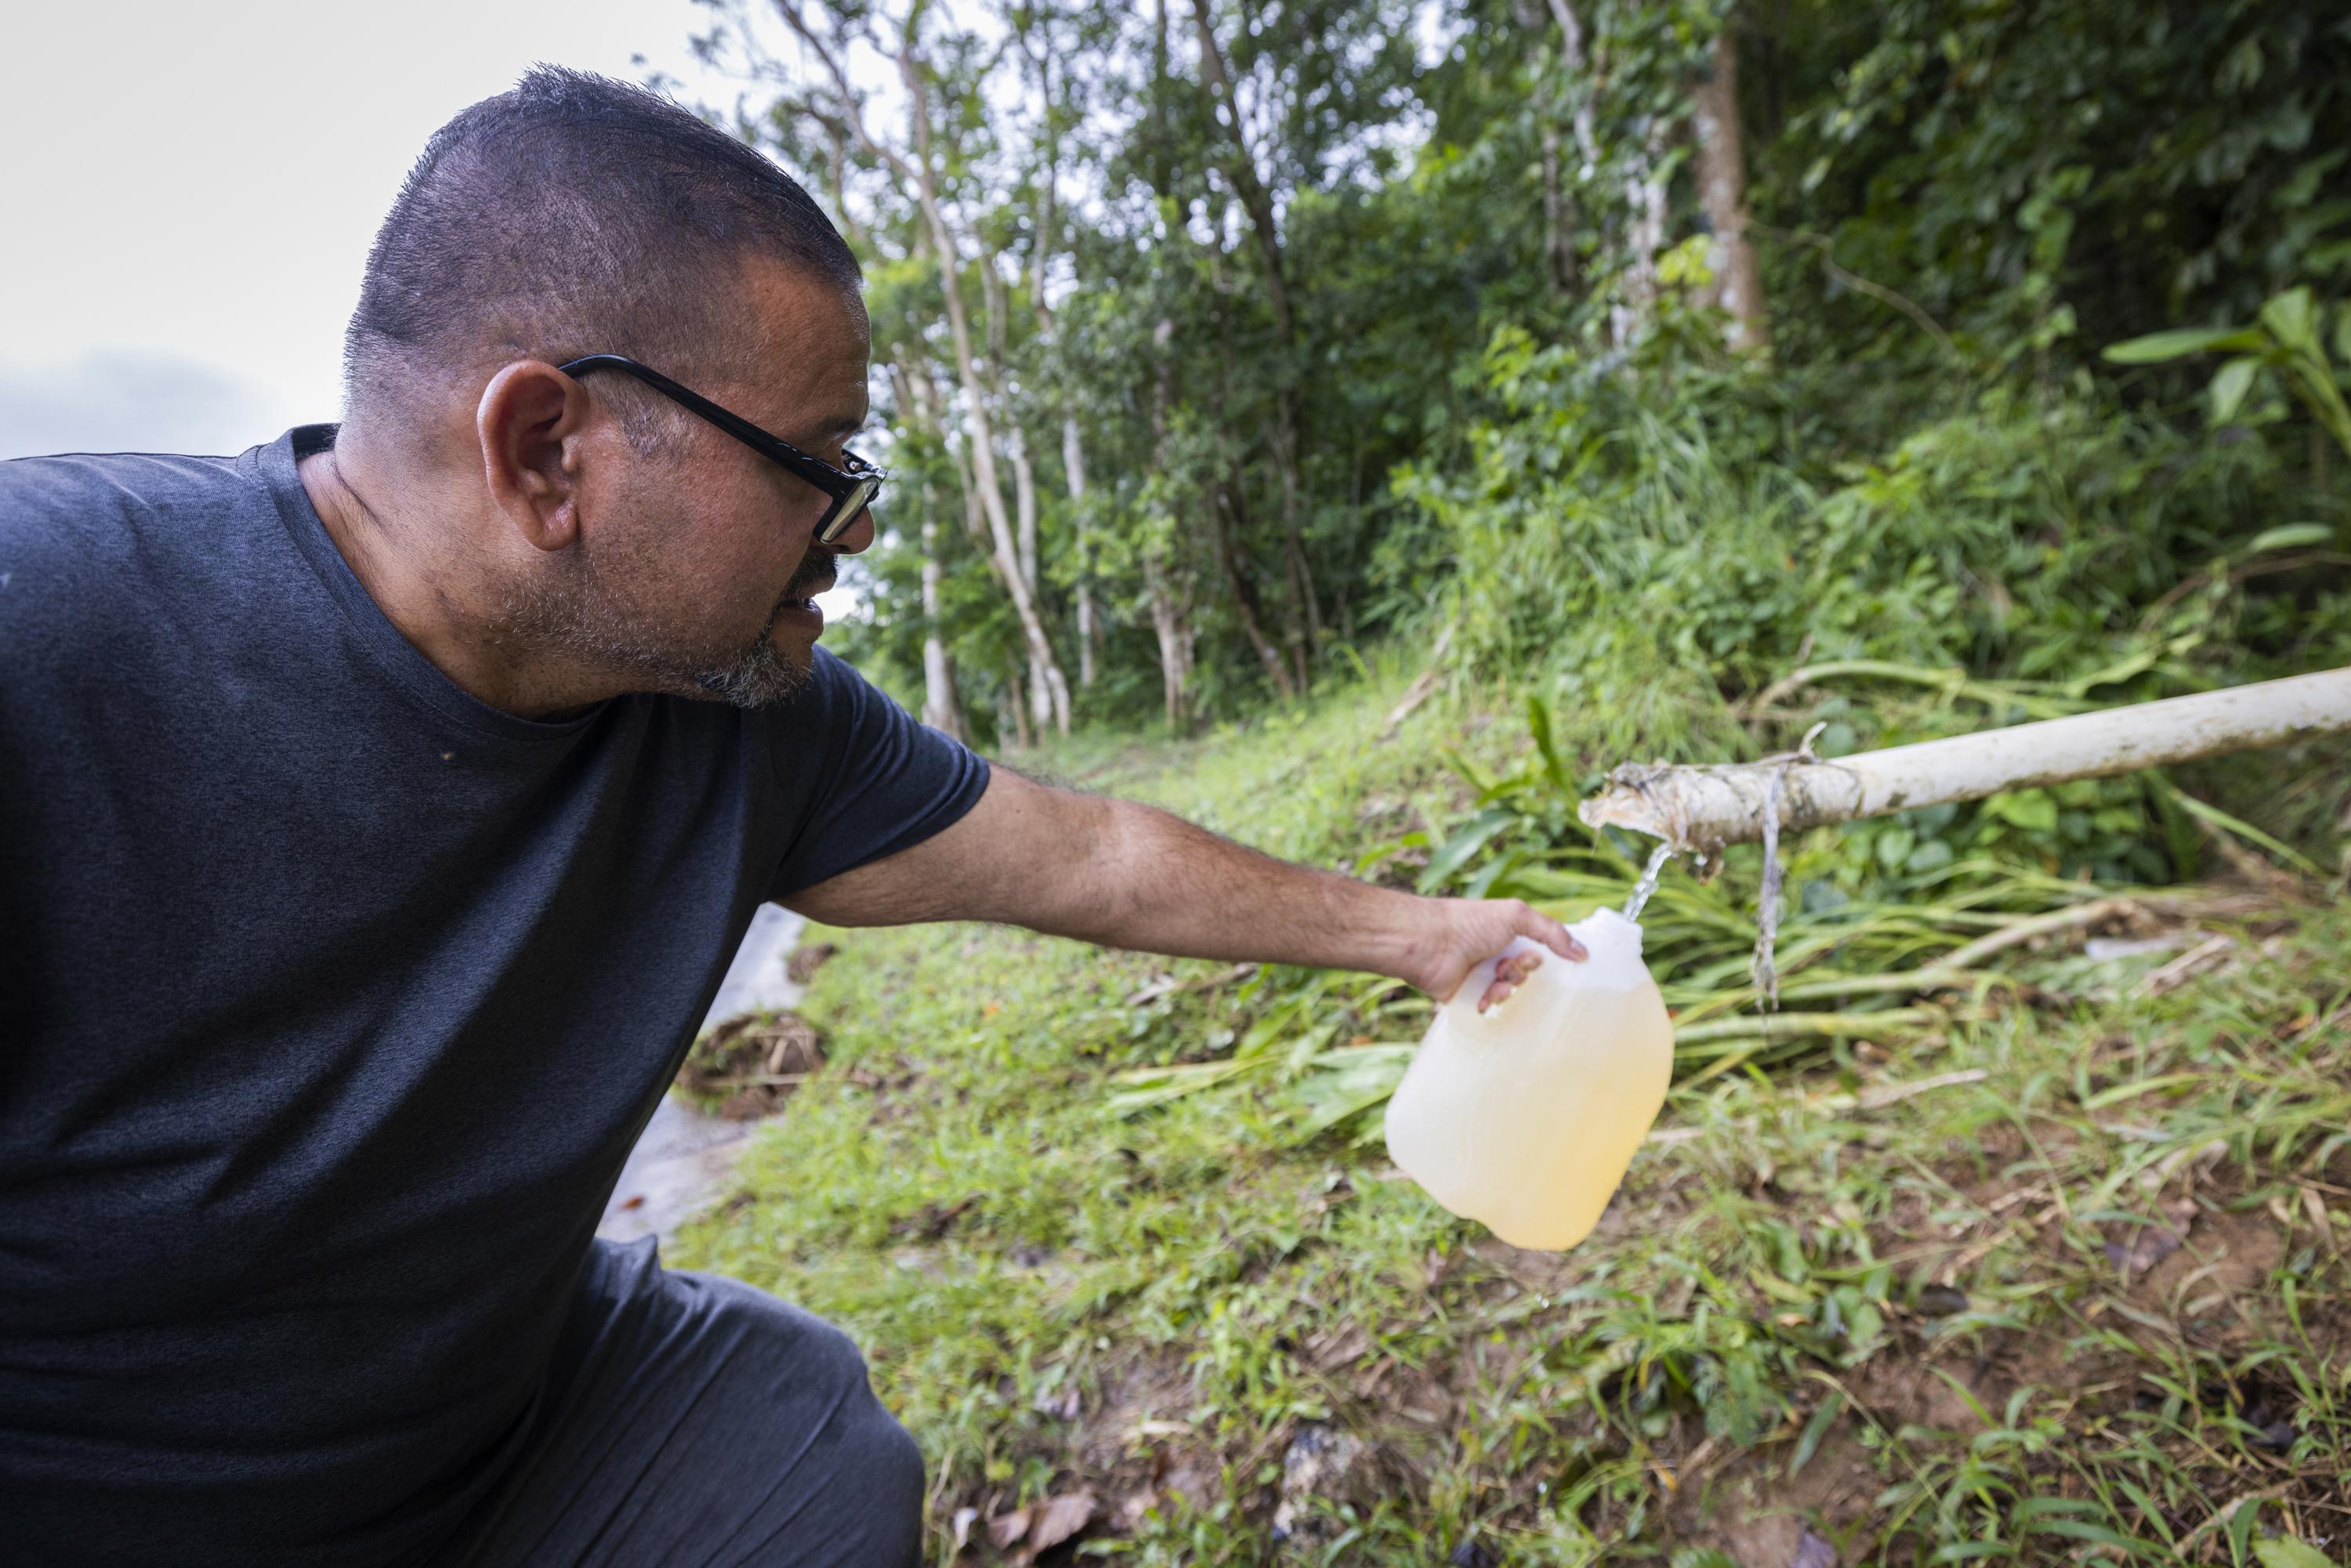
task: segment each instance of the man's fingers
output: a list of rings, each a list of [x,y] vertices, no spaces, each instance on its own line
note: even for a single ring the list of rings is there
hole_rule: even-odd
[[[1477,1010],[1481,1013],[1508,998],[1541,963],[1543,956],[1538,953],[1521,953],[1504,957],[1497,965],[1495,977],[1479,998]]]
[[[1522,904],[1516,926],[1517,933],[1536,941],[1570,961],[1581,961],[1588,956],[1587,951],[1562,924]]]

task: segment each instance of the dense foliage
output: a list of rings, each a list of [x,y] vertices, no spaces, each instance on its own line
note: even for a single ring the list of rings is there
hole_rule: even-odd
[[[1062,716],[1188,727],[1311,690],[1376,637],[1457,635],[1449,656],[1485,672],[1592,674],[1639,639],[1643,675],[1738,696],[1813,656],[1961,666],[1983,677],[2067,681],[2108,701],[2343,658],[2346,451],[2335,448],[2351,319],[2351,19],[2310,0],[2048,1],[1314,0],[1259,5],[1043,0],[970,8],[786,4],[732,15],[710,43],[758,74],[742,123],[832,193],[866,258],[897,484],[863,618],[843,640],[937,721],[1008,745]],[[2240,327],[2297,288],[2315,362],[2239,351],[2205,401],[2217,354],[2109,362],[2110,344],[2170,329]]]

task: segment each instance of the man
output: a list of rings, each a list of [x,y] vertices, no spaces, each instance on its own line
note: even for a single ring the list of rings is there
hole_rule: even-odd
[[[845,446],[867,417],[867,337],[854,259],[804,192],[752,152],[645,92],[545,68],[436,133],[380,232],[349,334],[347,416],[230,458],[57,456],[0,467],[0,1512],[9,1558],[37,1563],[911,1563],[917,1557],[922,1466],[839,1331],[735,1281],[663,1271],[651,1248],[597,1244],[598,1214],[758,904],[771,898],[836,925],[984,919],[1165,954],[1361,967],[1445,996],[1514,934],[1580,957],[1562,928],[1518,904],[1423,900],[1266,859],[1151,810],[1035,785],[921,727],[815,644],[837,559],[872,542],[874,476]]]

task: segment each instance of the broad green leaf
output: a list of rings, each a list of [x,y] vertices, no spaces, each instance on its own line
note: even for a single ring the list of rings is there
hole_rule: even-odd
[[[1993,795],[1986,801],[1985,810],[1990,814],[2018,828],[2032,831],[2052,831],[2057,827],[2058,810],[2055,800],[2043,789],[2028,789]]]
[[[1792,1479],[1813,1458],[1844,1407],[1844,1396],[1841,1392],[1832,1391],[1805,1423],[1786,1473]]]
[[[2245,327],[2216,329],[2179,329],[2152,334],[2107,346],[2102,356],[2110,362],[2126,364],[2158,363],[2218,349],[2245,350],[2261,347],[2260,333]]]
[[[2281,1538],[2253,1542],[2253,1551],[2263,1568],[2340,1568],[2336,1563],[2309,1545],[2295,1540]]]
[[[2250,541],[2241,553],[2249,556],[2274,550],[2314,547],[2331,542],[2335,531],[2326,525],[2315,523],[2301,523],[2283,526],[2263,531]]]
[[[1323,1051],[1313,1060],[1314,1071],[1301,1082],[1295,1094],[1306,1116],[1293,1135],[1296,1142],[1307,1142],[1342,1122],[1388,1099],[1400,1081],[1416,1047],[1401,1044],[1382,1044]]]
[[[2161,656],[2161,649],[2146,649],[2097,671],[2067,683],[2064,690],[2067,696],[2079,698],[2096,687],[2129,680],[2154,665]]]
[[[1550,706],[1539,694],[1530,693],[1526,700],[1527,716],[1531,737],[1544,766],[1545,775],[1553,788],[1564,793],[1574,793],[1574,786],[1555,747]]]
[[[2314,353],[2319,351],[2316,308],[2309,287],[2293,288],[2268,300],[2260,310],[2260,322],[2277,341],[2290,349]]]
[[[2208,387],[2210,423],[2216,427],[2228,424],[2236,417],[2252,386],[2261,361],[2250,356],[2239,356],[2226,361]]]
[[[1434,854],[1416,883],[1419,890],[1426,893],[1440,885],[1499,832],[1518,821],[1518,813],[1511,808],[1496,806],[1479,813]]]

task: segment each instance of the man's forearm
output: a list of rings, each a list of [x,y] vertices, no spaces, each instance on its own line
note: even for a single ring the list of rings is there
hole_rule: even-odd
[[[1403,974],[1414,937],[1425,927],[1424,899],[1327,872],[1287,862],[1231,841],[1155,808],[1130,801],[1095,799],[1091,873],[1040,928],[1103,945],[1183,956],[1282,962]]]
[[[790,894],[791,907],[828,924],[861,926],[961,918],[1001,922],[1099,944],[1181,956],[1297,963],[1388,974],[1442,998],[1515,937],[1525,937],[1568,959],[1582,957],[1582,949],[1560,923],[1515,899],[1473,900],[1419,897],[1270,858],[1147,806],[1037,785],[999,766],[982,798],[963,819],[926,841]],[[1524,953],[1490,971],[1486,1000],[1499,999],[1540,959]]]

